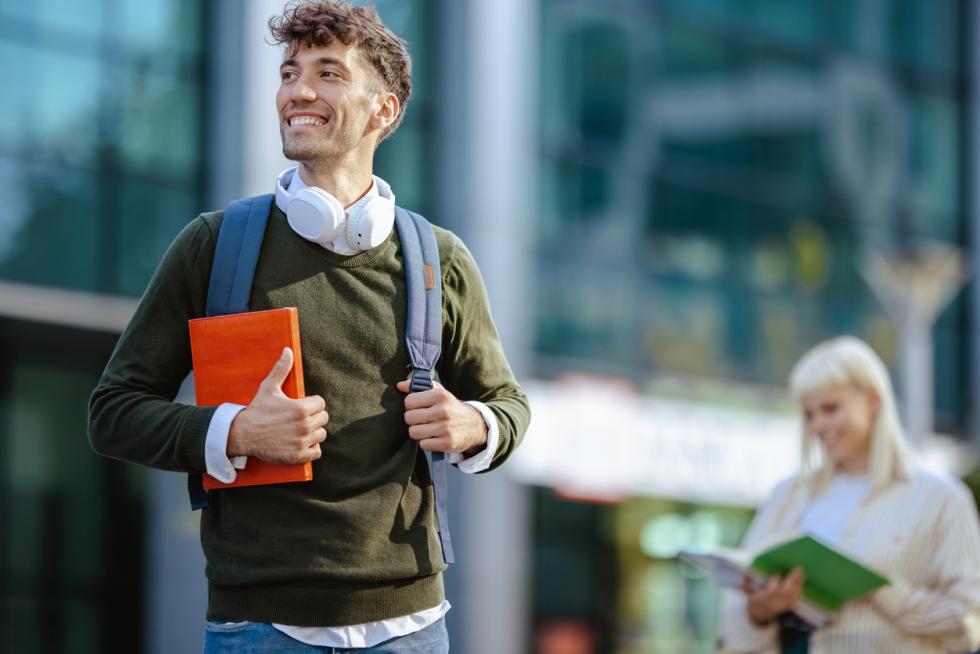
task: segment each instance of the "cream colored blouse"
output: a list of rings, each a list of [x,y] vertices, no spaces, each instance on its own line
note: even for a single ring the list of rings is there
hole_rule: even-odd
[[[870,495],[857,505],[840,536],[839,549],[891,579],[891,584],[870,595],[844,605],[835,623],[813,633],[809,650],[813,654],[873,654],[966,653],[980,648],[980,523],[973,497],[961,482],[916,470],[908,478]],[[742,544],[751,552],[799,533],[800,524],[815,496],[811,486],[798,476],[779,484],[758,512]],[[747,616],[745,597],[738,591],[727,591],[723,614],[721,653],[766,654],[779,652],[776,626],[756,627]]]

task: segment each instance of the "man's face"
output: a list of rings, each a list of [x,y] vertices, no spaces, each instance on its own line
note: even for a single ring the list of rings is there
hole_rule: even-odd
[[[336,40],[326,46],[302,47],[292,55],[287,55],[280,68],[281,83],[276,98],[284,156],[293,161],[307,162],[340,158],[366,144],[373,153],[375,138],[369,134],[372,115],[376,108],[375,103],[378,95],[373,88],[374,74],[361,59],[355,47],[346,45]],[[365,139],[372,139],[371,143],[365,143]]]

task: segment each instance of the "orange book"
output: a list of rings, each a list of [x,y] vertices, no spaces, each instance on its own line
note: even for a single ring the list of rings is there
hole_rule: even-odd
[[[294,355],[293,367],[282,385],[282,392],[290,398],[305,398],[297,308],[289,308],[241,313],[189,320],[189,327],[197,405],[202,406],[215,406],[226,402],[247,405],[251,402],[259,387],[281,355],[284,347],[290,347]],[[225,484],[206,474],[202,476],[204,490],[312,480],[312,464],[276,464],[249,457],[245,468],[238,471],[235,482]]]

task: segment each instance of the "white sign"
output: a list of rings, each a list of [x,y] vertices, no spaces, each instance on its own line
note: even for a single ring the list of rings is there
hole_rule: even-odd
[[[524,385],[531,402],[532,420],[524,441],[506,468],[523,483],[553,487],[564,493],[599,500],[614,500],[637,496],[652,496],[694,502],[756,507],[777,482],[798,471],[800,460],[800,425],[797,416],[717,406],[691,401],[644,396],[623,385],[586,380],[567,383],[534,382]]]

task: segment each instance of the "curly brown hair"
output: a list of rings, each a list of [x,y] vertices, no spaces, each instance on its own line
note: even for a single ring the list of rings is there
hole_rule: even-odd
[[[270,18],[268,23],[274,44],[286,44],[288,57],[293,55],[302,47],[327,46],[335,39],[348,46],[354,45],[375,71],[383,90],[395,94],[400,104],[399,115],[381,136],[379,143],[389,136],[401,123],[412,91],[411,76],[411,59],[405,42],[385,26],[374,7],[364,7],[328,0],[292,0],[285,7],[281,15]]]

